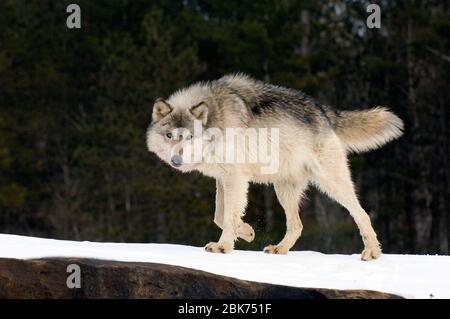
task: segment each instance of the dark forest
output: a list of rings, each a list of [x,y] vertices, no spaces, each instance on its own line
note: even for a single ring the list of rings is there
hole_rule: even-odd
[[[68,1],[43,1],[3,0],[0,4],[0,232],[63,239],[101,241],[175,243],[201,246],[218,237],[221,231],[213,224],[215,181],[196,174],[181,174],[163,163],[146,149],[145,132],[151,120],[153,101],[195,81],[216,79],[227,73],[242,72],[261,80],[301,90],[323,103],[343,110],[364,109],[380,105],[388,107],[406,122],[403,137],[378,150],[350,156],[354,182],[362,204],[371,216],[385,253],[449,253],[450,201],[449,103],[450,97],[450,3],[444,0],[352,1],[333,0],[315,1],[282,0],[236,1],[168,0],[164,1],[124,0],[78,0],[82,15],[82,28],[68,30],[66,23]],[[357,229],[348,212],[319,192],[310,187],[300,209],[305,230],[293,250],[316,250],[326,253],[357,253],[362,247]],[[285,216],[271,186],[252,185],[245,220],[256,229],[256,239],[252,244],[237,242],[237,249],[261,249],[270,242],[277,242],[285,232]],[[367,28],[368,3],[378,3],[381,9],[381,28]]]

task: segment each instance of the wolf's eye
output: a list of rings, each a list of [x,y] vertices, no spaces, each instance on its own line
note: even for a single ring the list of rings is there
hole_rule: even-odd
[[[191,140],[192,139],[192,135],[190,133],[187,137],[187,140]]]
[[[168,132],[170,133],[166,133],[166,137],[169,139],[173,138],[172,137],[172,133]]]

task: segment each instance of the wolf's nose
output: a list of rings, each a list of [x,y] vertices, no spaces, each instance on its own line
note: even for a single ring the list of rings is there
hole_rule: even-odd
[[[174,166],[177,167],[181,166],[183,161],[181,156],[177,154],[176,154],[171,157],[171,161]]]

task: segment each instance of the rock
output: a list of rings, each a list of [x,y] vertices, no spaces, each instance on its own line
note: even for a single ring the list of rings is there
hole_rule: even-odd
[[[33,259],[32,260],[0,259],[0,298],[298,298],[313,299],[336,298],[380,298],[384,299],[401,298],[395,295],[367,290],[340,290],[330,289],[300,288],[246,281],[227,277],[182,267],[163,264],[109,261],[90,259],[64,258]],[[66,267],[71,264],[75,264],[80,267],[81,277],[81,288],[68,288],[66,282],[69,274]]]

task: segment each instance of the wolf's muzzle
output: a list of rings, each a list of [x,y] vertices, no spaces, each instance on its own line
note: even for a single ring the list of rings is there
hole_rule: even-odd
[[[177,154],[176,154],[171,157],[171,162],[173,166],[178,167],[182,165],[183,160],[181,156]]]

